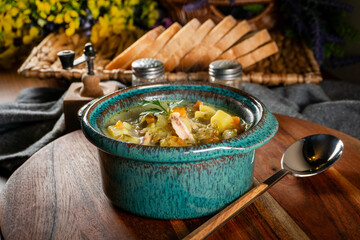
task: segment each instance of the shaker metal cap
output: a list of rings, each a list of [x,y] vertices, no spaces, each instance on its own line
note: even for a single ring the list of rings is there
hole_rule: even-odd
[[[211,62],[209,66],[209,75],[215,78],[217,78],[227,80],[234,80],[237,78],[241,77],[242,73],[242,68],[241,64],[236,61],[230,60],[216,60],[218,61]]]
[[[132,72],[135,76],[140,78],[151,79],[161,77],[164,73],[164,64],[160,61],[156,59],[148,58],[144,58],[136,60],[132,64]]]

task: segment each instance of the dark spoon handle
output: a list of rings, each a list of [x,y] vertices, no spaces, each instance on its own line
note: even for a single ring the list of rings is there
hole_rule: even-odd
[[[184,240],[188,240],[203,239],[210,234],[219,227],[253,202],[260,196],[265,192],[274,184],[280,180],[290,172],[286,170],[281,169],[262,183],[253,188],[244,195],[239,198],[211,218],[184,238]]]

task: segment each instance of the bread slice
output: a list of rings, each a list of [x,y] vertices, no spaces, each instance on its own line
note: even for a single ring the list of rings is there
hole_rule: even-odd
[[[251,31],[251,27],[248,22],[248,21],[245,20],[240,22],[233,28],[222,38],[218,41],[210,51],[208,51],[206,55],[202,57],[201,66],[199,63],[199,68],[202,69],[206,69],[212,61],[219,57],[222,53],[233,45],[240,39],[245,35]]]
[[[179,49],[164,63],[166,71],[170,72],[176,68],[177,67],[181,68],[180,64],[180,60],[191,50],[196,46],[201,43],[201,42],[204,38],[210,31],[215,25],[215,23],[210,19],[209,19],[203,23],[190,38],[184,39],[184,41],[183,46]]]
[[[259,48],[258,48],[252,52],[249,53],[241,57],[236,59],[242,66],[243,68],[244,69],[262,60],[263,59],[268,57],[278,52],[278,48],[276,43],[273,41]]]
[[[194,18],[189,22],[170,39],[167,43],[158,53],[154,58],[158,59],[164,63],[171,57],[171,55],[180,49],[186,41],[184,40],[191,38],[194,34],[197,29],[201,24],[198,19]]]
[[[201,62],[202,58],[207,51],[213,49],[211,49],[220,39],[224,37],[227,32],[228,32],[236,25],[237,21],[230,15],[226,17],[212,29],[202,42],[191,51],[181,60],[180,64],[182,67],[182,71],[187,71],[192,68],[196,68],[198,65],[202,66]]]
[[[106,65],[105,69],[109,70],[123,68],[121,69],[126,69],[132,62],[135,57],[145,49],[149,47],[155,40],[165,29],[163,26],[159,26],[155,28],[146,33],[134,43],[111,61],[110,63]]]
[[[154,58],[158,53],[166,44],[182,27],[179,23],[175,22],[163,32],[161,34],[149,47],[145,49],[138,55],[132,60],[134,61],[143,58]]]
[[[249,21],[244,20],[240,22],[232,29],[221,39],[215,44],[215,47],[223,51],[227,50],[229,48],[234,44],[240,39],[244,36],[251,31],[251,27],[248,22]]]
[[[266,29],[265,29],[256,33],[252,36],[248,38],[231,48],[216,59],[226,59],[233,60],[242,56],[252,51],[258,47],[262,45],[271,40],[271,37],[269,33]]]

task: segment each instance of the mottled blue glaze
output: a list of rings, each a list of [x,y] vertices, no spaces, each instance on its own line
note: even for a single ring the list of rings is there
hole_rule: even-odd
[[[140,215],[157,218],[172,219],[180,219],[198,217],[215,213],[240,196],[250,188],[253,180],[254,162],[254,150],[262,145],[272,138],[278,129],[278,123],[275,117],[255,98],[240,90],[219,85],[200,83],[172,83],[166,84],[148,85],[124,89],[101,98],[91,105],[84,113],[81,119],[84,134],[99,150],[103,186],[105,193],[112,202],[121,208]],[[218,143],[189,147],[165,147],[145,146],[126,143],[109,138],[101,132],[101,128],[110,117],[117,112],[129,107],[137,105],[139,100],[155,98],[165,101],[182,99],[194,102],[198,100],[228,109],[241,117],[251,125],[250,129],[238,136]]]

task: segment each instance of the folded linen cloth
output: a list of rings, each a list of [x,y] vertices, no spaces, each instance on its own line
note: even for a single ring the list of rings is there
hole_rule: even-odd
[[[65,129],[64,118],[62,112],[62,105],[65,89],[45,88],[32,88],[22,90],[14,102],[8,103],[0,104],[0,133],[1,137],[0,152],[0,168],[11,173],[33,154],[48,143],[62,135]]]
[[[288,86],[281,86],[272,88],[268,88],[257,84],[248,83],[244,83],[244,88],[243,90],[253,95],[263,102],[271,112],[290,116],[314,122],[343,132],[360,140],[360,85],[353,84],[345,82],[326,80],[318,85],[310,84],[300,84]]]
[[[15,102],[10,103],[0,104],[0,134],[1,138],[0,149],[0,170],[13,171],[43,146],[65,133],[64,119],[62,109],[63,99],[65,90],[48,88],[33,88],[23,90],[19,95]],[[282,86],[270,88],[260,85],[252,83],[244,83],[243,90],[253,95],[263,102],[271,112],[290,116],[314,122],[343,132],[356,138],[360,139],[360,85],[351,84],[345,82],[329,81],[327,80],[318,85],[310,84],[301,84],[289,86]],[[120,84],[120,88],[125,86]]]

